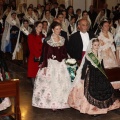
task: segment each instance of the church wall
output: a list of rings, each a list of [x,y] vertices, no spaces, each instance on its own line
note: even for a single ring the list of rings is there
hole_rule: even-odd
[[[89,6],[91,5],[93,0],[73,0],[73,6],[75,11],[77,10],[75,9],[81,8],[82,10],[86,10],[84,9],[89,10]],[[45,0],[18,0],[21,1],[27,1],[28,6],[30,4],[34,4],[32,5],[36,6],[38,2],[42,5],[45,3],[43,1]],[[120,4],[120,0],[106,0],[107,5],[108,3],[108,8],[111,9],[112,9],[113,5],[114,6],[119,2]],[[60,4],[65,2],[63,1],[65,0],[58,0],[58,1]],[[68,0],[67,0],[65,1],[70,1]],[[86,3],[86,4],[85,5],[85,3]]]
[[[119,1],[120,4],[120,0],[106,0],[106,1],[108,5],[108,7],[111,11],[113,6],[114,7],[115,7]]]

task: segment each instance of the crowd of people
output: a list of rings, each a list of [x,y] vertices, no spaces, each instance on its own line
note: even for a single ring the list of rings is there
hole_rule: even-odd
[[[79,7],[74,14],[74,10],[73,5],[66,8],[64,4],[59,4],[56,2],[52,4],[47,2],[44,6],[38,4],[36,8],[31,4],[27,7],[27,3],[19,3],[17,10],[15,7],[8,5],[4,13],[0,15],[0,29],[1,47],[1,51],[5,53],[9,52],[12,56],[12,60],[20,60],[28,64],[27,70],[27,75],[31,82],[33,89],[32,105],[39,108],[51,109],[54,110],[68,108],[72,107],[78,110],[82,113],[86,113],[92,115],[100,114],[104,114],[111,110],[120,108],[120,101],[118,97],[115,93],[115,88],[109,81],[105,71],[106,68],[120,67],[120,4],[116,5],[114,9],[111,11],[107,8],[107,4],[104,4],[104,7],[97,13],[94,9],[92,4],[89,11],[82,11]],[[75,78],[72,83],[70,74],[73,74],[68,69],[66,62],[64,62],[68,59],[75,60],[77,64],[77,69]]]

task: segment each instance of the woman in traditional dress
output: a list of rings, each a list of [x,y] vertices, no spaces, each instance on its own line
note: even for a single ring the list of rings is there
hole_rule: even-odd
[[[5,21],[8,15],[11,11],[12,9],[10,5],[9,4],[3,14],[3,18],[2,16],[3,20],[4,25],[5,25]]]
[[[47,21],[48,23],[48,28],[50,25],[53,21],[53,16],[52,18],[51,14],[49,10],[45,10],[47,11],[44,11],[43,17],[41,21]]]
[[[39,60],[41,56],[42,50],[43,41],[42,41],[44,37],[44,35],[42,33],[42,22],[38,21],[36,22],[35,23],[33,29],[31,33],[30,35],[29,33],[28,40],[29,55],[28,60],[28,68],[27,75],[30,79],[33,86],[34,82],[34,81],[39,68],[38,65],[39,67]]]
[[[79,7],[76,11],[75,17],[76,15],[76,21],[77,21],[81,18],[82,14],[81,8],[80,10]]]
[[[67,65],[65,63],[65,59],[67,59],[67,54],[66,49],[64,43],[65,43],[65,39],[61,36],[60,37],[61,28],[61,24],[57,22],[53,22],[51,25],[51,35],[46,38],[43,49],[43,62],[41,65],[37,74],[34,86],[32,102],[32,105],[39,108],[51,109],[55,110],[56,109],[60,109],[69,108],[69,106],[67,103],[68,96],[70,91],[71,83],[71,79],[67,69]]]
[[[105,68],[119,67],[118,66],[118,65],[115,53],[116,50],[113,42],[114,42],[113,36],[109,31],[110,26],[108,21],[103,21],[101,24],[102,29],[98,37],[98,38],[100,41],[101,42],[99,52],[100,50],[103,59],[103,63]]]
[[[59,14],[55,17],[59,20],[57,21],[60,21],[62,27],[62,31],[66,32],[67,34],[67,38],[69,35],[68,30],[68,26],[69,25],[65,24],[63,14],[61,13],[57,13]],[[54,18],[54,20],[55,20],[55,19]]]
[[[62,12],[63,16],[62,27],[63,30],[68,33],[68,29],[69,23],[68,19],[66,17],[66,10],[63,10]]]
[[[26,3],[22,2],[18,5],[18,6],[16,11],[17,15],[22,17],[22,19],[25,14],[27,10]]]
[[[103,62],[100,56],[98,51],[100,43],[98,39],[97,38],[93,38],[90,42],[88,48],[80,66],[77,72],[77,75],[74,81],[74,86],[69,96],[68,101],[69,105],[74,108],[78,110],[82,113],[86,113],[90,115],[105,114],[109,111],[115,109],[120,108],[120,101],[117,99],[114,88],[113,87],[109,81],[108,78],[105,73],[103,65]]]
[[[105,15],[105,11],[102,9],[99,13],[95,20],[93,27],[95,34],[96,35],[98,35],[100,31],[100,23],[106,19]]]
[[[68,6],[67,11],[66,9],[67,12],[66,17],[68,20],[69,22],[71,18],[73,15],[74,17],[74,11],[73,6]]]
[[[32,30],[30,26],[29,28],[29,21],[28,20],[24,20],[23,23],[20,28],[19,34],[16,45],[14,50],[12,59],[20,60],[24,60],[23,61],[24,64],[27,60],[29,54],[28,43],[27,38],[28,40],[28,35],[30,34]]]
[[[83,19],[84,19],[88,20],[89,24],[89,29],[91,25],[91,21],[89,15],[87,11],[83,11],[82,14],[81,18],[78,20]]]
[[[33,10],[31,7],[28,7],[24,17],[25,20],[26,18],[29,22],[29,25],[32,29],[34,24],[38,19]]]
[[[47,21],[43,21],[42,24],[43,24],[42,33],[46,38],[48,31],[48,22]]]
[[[76,18],[74,15],[73,17],[71,17],[70,23],[68,27],[69,36],[70,35],[71,35],[75,28]]]
[[[41,8],[41,5],[39,3],[37,6],[37,10],[39,14],[39,19],[41,19],[42,12],[43,12]]]
[[[6,19],[4,32],[3,33],[1,44],[1,50],[4,52],[13,52],[14,51],[17,40],[19,30],[20,26],[20,24],[19,20],[15,11],[11,11],[7,17]]]

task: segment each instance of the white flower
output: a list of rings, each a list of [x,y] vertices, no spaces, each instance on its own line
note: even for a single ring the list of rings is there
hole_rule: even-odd
[[[76,60],[71,58],[72,59],[67,59],[66,62],[67,64],[71,64],[72,65],[76,64],[77,61]]]
[[[57,57],[53,55],[52,54],[52,58],[55,59]]]

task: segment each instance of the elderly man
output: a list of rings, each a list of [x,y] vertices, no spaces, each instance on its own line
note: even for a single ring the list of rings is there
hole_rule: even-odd
[[[89,28],[89,23],[88,21],[84,19],[80,19],[78,22],[78,30],[80,30],[71,35],[67,46],[68,53],[70,56],[70,57],[75,59],[80,63],[84,54],[85,54],[85,52],[89,43],[89,40],[93,38],[94,36],[95,35],[91,32],[87,32]]]

